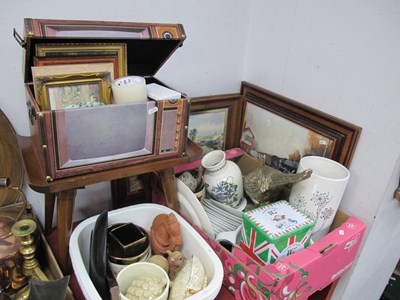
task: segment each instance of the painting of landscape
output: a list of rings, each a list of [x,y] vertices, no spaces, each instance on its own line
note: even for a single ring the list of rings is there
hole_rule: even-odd
[[[263,158],[268,165],[272,157],[278,157],[282,159],[291,160],[294,164],[299,161],[301,157],[312,155],[321,156],[329,158],[332,156],[334,141],[327,137],[271,112],[251,103],[247,103],[245,121],[242,131],[241,142],[241,148],[250,154],[258,158]]]
[[[226,127],[227,121],[227,116],[228,112],[227,109],[217,109],[211,110],[191,113],[189,120],[189,124],[188,137],[203,149],[203,155],[213,150],[225,150]]]

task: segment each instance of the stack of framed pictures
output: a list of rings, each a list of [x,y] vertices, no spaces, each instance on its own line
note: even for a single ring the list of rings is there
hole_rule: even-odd
[[[188,136],[196,143],[203,148],[203,154],[213,150],[224,150],[236,147],[240,147],[252,156],[261,160],[266,164],[286,173],[295,173],[301,157],[313,155],[329,158],[349,167],[361,133],[361,127],[311,107],[248,82],[243,81],[241,85],[241,93],[224,95],[193,98],[190,112]]]
[[[41,109],[46,110],[65,109],[72,108],[91,107],[110,104],[111,100],[111,84],[114,79],[127,75],[126,43],[98,44],[85,43],[79,44],[70,43],[68,44],[55,44],[36,44],[33,60],[32,72],[35,97]]]

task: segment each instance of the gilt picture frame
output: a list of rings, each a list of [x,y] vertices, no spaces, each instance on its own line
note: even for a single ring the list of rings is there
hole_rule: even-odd
[[[240,94],[226,94],[224,95],[197,97],[191,99],[191,104],[188,128],[188,137],[203,149],[203,156],[207,153],[213,150],[224,150],[236,147],[238,146],[240,135],[240,118],[242,111],[242,98]]]
[[[361,133],[361,127],[331,115],[248,82],[243,81],[241,85],[241,93],[244,99],[242,129],[241,127],[240,147],[253,156],[263,160],[267,164],[288,173],[295,173],[300,157],[312,155],[327,157],[349,167]]]
[[[116,75],[128,73],[127,68],[127,47],[126,43],[54,43],[50,44],[35,44],[35,53],[36,57],[50,57],[54,58],[59,57],[69,58],[73,59],[80,56],[90,56],[98,58],[102,56],[112,56],[116,55],[118,61],[119,73],[115,73]]]
[[[111,103],[111,84],[114,79],[113,63],[105,63],[107,64],[64,65],[37,67],[32,67],[35,98],[42,110],[52,110],[74,108],[99,106]]]
[[[50,57],[43,56],[35,57],[33,59],[34,66],[50,66],[59,65],[80,64],[84,64],[107,63],[112,63],[114,68],[114,75],[115,79],[122,77],[127,76],[126,66],[123,65],[121,61],[118,60],[118,54],[114,55],[108,55],[90,56],[54,57],[50,56]]]

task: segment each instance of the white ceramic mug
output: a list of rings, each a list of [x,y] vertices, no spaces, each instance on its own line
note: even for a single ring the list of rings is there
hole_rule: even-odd
[[[301,158],[297,172],[299,173],[307,169],[312,169],[313,172],[310,178],[300,182],[295,183],[292,188],[289,199],[289,203],[309,216],[316,222],[312,236],[314,241],[317,241],[328,233],[350,177],[350,173],[344,166],[337,162],[323,157],[313,156],[309,156]]]
[[[203,182],[201,182],[200,187],[199,185],[198,190],[195,190],[194,194],[196,197],[200,202],[204,200],[206,195],[206,190]]]

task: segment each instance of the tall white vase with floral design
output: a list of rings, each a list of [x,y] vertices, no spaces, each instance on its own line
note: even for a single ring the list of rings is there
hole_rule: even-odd
[[[203,177],[204,184],[207,192],[210,197],[215,200],[235,208],[241,208],[243,203],[243,180],[241,171],[237,164],[227,159],[223,150],[214,150],[205,155],[202,160],[202,165],[205,169]]]
[[[301,159],[299,165],[297,172],[301,172],[307,169],[312,169],[313,172],[310,178],[294,184],[289,197],[289,203],[300,210],[314,220],[316,224],[314,228],[312,237],[315,242],[328,233],[342,198],[344,192],[350,177],[349,171],[342,165],[335,161],[326,158],[315,156],[309,156]]]

